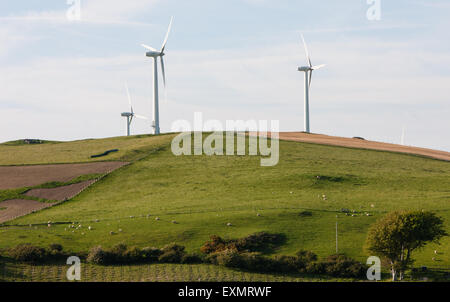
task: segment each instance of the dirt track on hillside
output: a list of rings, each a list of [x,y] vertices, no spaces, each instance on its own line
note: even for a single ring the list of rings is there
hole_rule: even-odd
[[[385,143],[352,138],[337,137],[318,134],[309,134],[301,132],[279,132],[279,140],[285,140],[303,142],[327,145],[348,147],[374,150],[378,150],[412,154],[448,161],[450,161],[450,153],[448,152],[423,148],[407,146]],[[255,135],[255,133],[250,133],[250,135]]]
[[[45,208],[50,207],[55,204],[49,203],[45,203],[32,200],[7,200],[9,201],[0,202],[0,209],[5,208],[7,209],[0,210],[0,223],[2,223],[13,219],[22,216],[32,213],[33,211],[37,211]]]
[[[50,165],[20,166],[0,166],[0,190],[19,188],[35,186],[54,181],[63,182],[67,182],[82,175],[93,174],[99,174],[108,173],[117,169],[127,164],[126,162],[97,162],[93,163],[72,164]]]

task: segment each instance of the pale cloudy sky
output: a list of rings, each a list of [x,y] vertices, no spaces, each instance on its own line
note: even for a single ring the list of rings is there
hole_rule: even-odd
[[[303,131],[303,75],[295,70],[306,63],[299,32],[305,33],[314,65],[326,63],[327,67],[314,73],[311,95],[311,128],[312,132],[351,137],[360,136],[373,140],[400,143],[402,128],[406,129],[405,144],[450,151],[450,33],[450,2],[446,0],[381,0],[381,21],[368,21],[366,14],[369,7],[366,0],[136,0],[129,1],[81,0],[81,21],[71,22],[66,18],[67,0],[19,0],[0,2],[0,142],[23,138],[66,140],[117,136],[125,134],[125,122],[119,113],[129,110],[124,83],[128,81],[136,113],[151,117],[152,76],[151,61],[146,58],[141,43],[160,48],[170,17],[175,17],[166,57],[168,84],[165,97],[161,95],[161,131],[170,131],[172,122],[179,119],[193,120],[194,112],[202,112],[205,119],[256,119],[279,120],[282,131]],[[149,121],[136,120],[132,127],[133,134],[150,133]]]

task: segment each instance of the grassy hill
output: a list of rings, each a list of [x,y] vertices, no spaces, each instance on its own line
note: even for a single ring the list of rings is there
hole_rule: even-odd
[[[132,161],[131,165],[122,168],[104,178],[72,200],[49,209],[14,220],[9,225],[21,225],[0,228],[0,248],[9,247],[21,243],[44,245],[59,243],[73,252],[85,251],[95,245],[109,247],[122,242],[130,245],[159,247],[172,242],[184,245],[190,251],[196,251],[213,234],[231,238],[241,237],[259,231],[278,232],[286,234],[288,242],[274,253],[291,255],[300,249],[310,250],[323,257],[335,253],[335,224],[337,218],[339,225],[339,251],[364,262],[367,257],[363,249],[368,227],[387,212],[398,209],[418,209],[433,210],[446,219],[446,229],[450,232],[450,163],[442,161],[395,153],[363,150],[295,142],[280,141],[280,160],[278,166],[261,168],[258,156],[174,156],[170,149],[171,134],[157,137],[147,136],[93,140],[31,146],[14,146],[0,145],[0,165],[57,163],[90,161],[88,156],[113,148],[121,149],[120,153],[110,155],[107,159]],[[445,238],[440,246],[430,245],[415,255],[418,265],[450,269],[450,238]],[[48,220],[55,222],[79,222],[83,227],[73,232],[66,223],[47,227]],[[342,208],[356,211],[355,218],[342,213]],[[442,253],[433,261],[435,248]],[[92,232],[86,229],[92,225]]]

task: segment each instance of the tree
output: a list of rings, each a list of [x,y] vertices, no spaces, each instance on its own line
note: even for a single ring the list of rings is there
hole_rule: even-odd
[[[401,281],[405,271],[414,261],[411,256],[412,252],[423,247],[430,242],[438,243],[443,236],[448,236],[443,227],[444,222],[442,218],[438,217],[435,213],[423,211],[406,211],[404,212],[394,212],[390,213],[372,225],[369,230],[366,242],[366,249],[375,255],[386,259],[389,263],[391,267],[392,280],[395,281],[398,274]]]

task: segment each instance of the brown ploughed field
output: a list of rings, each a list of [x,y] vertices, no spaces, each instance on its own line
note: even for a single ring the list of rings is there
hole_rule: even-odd
[[[97,162],[93,163],[71,164],[46,165],[24,166],[0,166],[0,190],[12,189],[35,186],[54,181],[63,182],[67,182],[82,175],[93,174],[99,174],[108,173],[121,167],[127,164],[126,162]]]
[[[424,156],[441,160],[450,161],[450,153],[445,151],[435,150],[423,148],[385,143],[353,138],[349,138],[330,136],[319,134],[311,134],[300,132],[279,132],[279,139],[282,140],[294,141],[319,144],[337,146],[365,149],[387,151],[411,154]],[[252,131],[249,135],[256,135]]]
[[[71,198],[79,194],[83,190],[88,187],[96,181],[94,180],[90,180],[88,181],[82,182],[66,186],[59,187],[55,188],[43,189],[33,189],[25,193],[25,195],[33,197],[41,198],[53,201],[63,201]]]
[[[17,199],[15,200],[11,200],[0,202],[0,209],[5,208],[7,209],[0,210],[0,223],[2,223],[13,219],[22,216],[32,213],[33,211],[37,211],[54,205],[51,203],[47,203],[31,200],[21,200]]]

